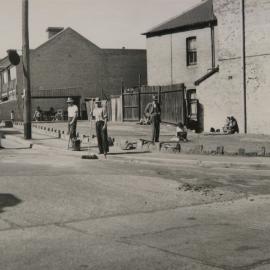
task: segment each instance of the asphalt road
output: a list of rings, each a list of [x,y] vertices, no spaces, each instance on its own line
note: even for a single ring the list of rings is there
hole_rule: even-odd
[[[262,270],[270,269],[270,171],[264,170],[203,167],[192,164],[180,166],[169,164],[166,160],[157,164],[144,161],[142,153],[135,156],[137,160],[141,158],[143,162],[134,162],[110,156],[106,160],[102,157],[98,160],[82,160],[79,155],[55,148],[38,147],[31,149],[17,149],[20,145],[12,145],[7,149],[0,150],[0,269],[7,270],[23,269],[27,270],[48,269],[52,270],[97,269],[195,269],[211,270],[218,269],[247,270],[251,269]]]

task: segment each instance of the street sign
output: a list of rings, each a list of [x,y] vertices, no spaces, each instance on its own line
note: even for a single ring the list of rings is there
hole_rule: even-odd
[[[17,52],[17,51],[12,49],[11,51],[11,49],[7,51],[8,57],[9,60],[12,65],[17,66],[20,62],[20,57]]]

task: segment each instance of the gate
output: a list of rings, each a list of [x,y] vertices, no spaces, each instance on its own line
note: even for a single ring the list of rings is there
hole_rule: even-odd
[[[122,105],[123,121],[139,121],[140,119],[140,88],[137,88],[133,89],[127,89],[122,92]]]
[[[143,115],[145,108],[148,103],[152,101],[152,95],[158,95],[159,100],[161,107],[161,121],[166,123],[175,124],[179,122],[186,123],[186,113],[185,88],[183,84],[176,84],[178,85],[162,86],[144,86],[139,88],[127,89],[122,92],[122,107],[123,121],[139,121]]]

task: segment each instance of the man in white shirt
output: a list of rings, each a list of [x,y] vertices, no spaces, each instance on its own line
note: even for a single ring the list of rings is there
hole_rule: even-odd
[[[76,130],[78,115],[78,109],[77,105],[74,104],[74,100],[73,99],[69,97],[67,101],[68,109],[68,134],[70,134],[70,139],[72,140],[77,137]]]
[[[106,158],[106,156],[109,151],[108,139],[107,126],[107,114],[106,109],[102,106],[101,101],[99,97],[98,96],[95,100],[95,107],[92,113],[92,118],[95,120],[96,124],[96,133],[98,144],[99,152],[100,154],[104,154]]]

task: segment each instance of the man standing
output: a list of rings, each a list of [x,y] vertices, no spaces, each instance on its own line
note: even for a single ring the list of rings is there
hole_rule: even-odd
[[[161,117],[161,110],[160,105],[158,101],[158,98],[155,94],[153,97],[153,101],[150,103],[148,103],[145,109],[144,113],[148,118],[149,116],[152,126],[152,141],[155,142],[159,142],[160,127]]]
[[[78,109],[77,105],[74,104],[74,100],[73,99],[69,97],[67,100],[68,110],[68,130],[69,138],[72,140],[77,137],[76,132],[77,123],[78,115]]]
[[[95,100],[95,107],[92,113],[92,116],[96,123],[96,134],[98,143],[99,153],[100,154],[104,154],[106,158],[106,156],[109,151],[108,139],[107,128],[107,115],[106,111],[103,107],[101,103],[101,100],[97,97]]]

